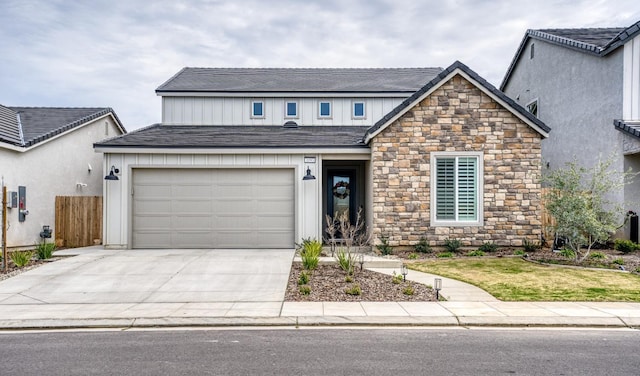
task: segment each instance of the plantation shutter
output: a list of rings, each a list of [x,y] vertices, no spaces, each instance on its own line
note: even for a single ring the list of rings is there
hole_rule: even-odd
[[[478,221],[478,158],[474,157],[442,157],[436,159],[436,220],[453,221]]]
[[[457,176],[458,186],[458,211],[458,220],[462,221],[473,220],[477,220],[477,159],[474,157],[468,157],[464,158],[458,158],[458,172]]]
[[[455,158],[438,158],[436,161],[437,184],[436,191],[436,220],[455,220]]]

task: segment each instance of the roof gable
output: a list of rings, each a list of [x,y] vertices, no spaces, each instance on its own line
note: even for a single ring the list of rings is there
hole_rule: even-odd
[[[443,68],[332,68],[328,69],[320,68],[187,68],[183,69],[155,90],[157,94],[176,92],[314,92],[327,93],[331,92],[354,93],[362,92],[371,93],[379,93],[414,92],[440,72]]]
[[[423,87],[408,98],[368,129],[365,135],[365,142],[367,143],[378,134],[395,121],[423,100],[443,84],[458,74],[462,75],[466,79],[478,88],[535,130],[544,137],[547,137],[550,128],[510,98],[496,88],[464,64],[458,61],[456,61]]]
[[[605,56],[615,50],[640,33],[640,20],[629,27],[601,28],[548,29],[532,30],[527,30],[511,62],[500,86],[501,91],[504,89],[529,39],[533,39],[542,40],[563,47],[590,54],[597,56]]]
[[[111,115],[122,132],[126,132],[112,108],[69,108],[47,107],[8,107],[0,106],[0,140],[13,146],[27,148],[49,139],[101,117]],[[16,118],[14,123],[9,123],[12,117]],[[17,129],[17,138],[15,129]]]

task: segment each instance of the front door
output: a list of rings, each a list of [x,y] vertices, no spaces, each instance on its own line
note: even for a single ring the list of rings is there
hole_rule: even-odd
[[[355,224],[357,212],[356,203],[356,188],[355,169],[342,169],[340,170],[329,170],[327,178],[327,215],[335,219],[345,215],[349,218],[350,223]]]

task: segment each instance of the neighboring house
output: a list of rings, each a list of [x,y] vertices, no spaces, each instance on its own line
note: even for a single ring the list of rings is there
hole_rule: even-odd
[[[40,234],[44,225],[50,226],[55,240],[55,196],[101,196],[104,176],[102,155],[95,153],[92,147],[94,142],[126,133],[113,110],[109,108],[65,108],[31,107],[7,107],[0,105],[0,174],[8,191],[18,193],[23,186],[22,194],[16,194],[17,206],[7,209],[8,230],[7,235],[7,248],[31,247],[41,241]],[[20,215],[21,207],[30,214]]]
[[[582,165],[593,166],[599,158],[606,159],[613,154],[615,171],[632,170],[640,172],[640,21],[629,27],[604,28],[527,30],[502,83],[501,90],[526,108],[554,130],[552,136],[542,142],[543,168],[553,170],[576,158]],[[618,202],[624,202],[629,210],[640,212],[640,179],[614,195],[613,199]]]
[[[425,236],[433,246],[449,238],[461,239],[466,245],[479,245],[485,240],[513,246],[540,239],[540,143],[550,129],[459,61],[447,68],[369,69],[227,69],[185,68],[156,90],[162,98],[163,122],[95,145],[96,150],[105,153],[105,166],[119,169],[118,180],[105,183],[105,246],[115,248],[291,248],[305,237],[323,238],[327,217],[347,213],[352,221],[360,208],[375,240],[388,235],[391,246],[410,246]]]

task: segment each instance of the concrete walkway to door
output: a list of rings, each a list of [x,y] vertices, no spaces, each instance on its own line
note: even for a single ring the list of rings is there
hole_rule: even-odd
[[[0,320],[16,319],[89,318],[99,316],[117,318],[139,317],[142,309],[147,316],[151,311],[153,317],[165,317],[170,314],[189,316],[201,314],[232,317],[251,315],[275,316],[281,311],[294,251],[288,250],[106,250],[101,247],[90,247],[58,252],[54,255],[75,255],[35,269],[0,282]],[[96,307],[100,307],[100,316],[95,311]]]

